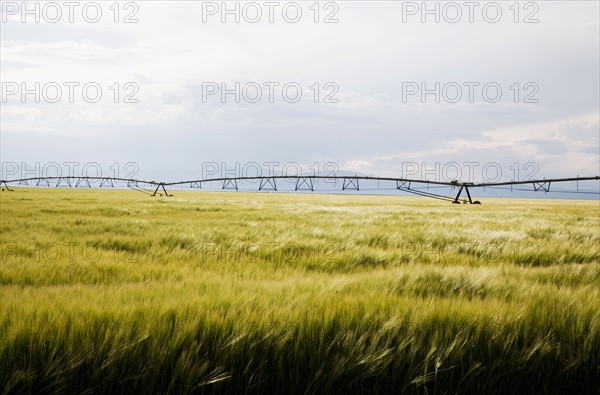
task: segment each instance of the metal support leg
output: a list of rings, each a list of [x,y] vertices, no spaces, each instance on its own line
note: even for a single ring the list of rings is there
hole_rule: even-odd
[[[313,185],[312,178],[304,177],[298,177],[296,182],[295,191],[302,190],[307,190],[314,191],[314,187]],[[307,188],[305,188],[301,187],[305,184]]]
[[[100,187],[103,187],[105,184],[110,186],[114,188],[114,184],[111,178],[105,178],[101,180]]]
[[[222,190],[227,190],[225,189],[232,190],[238,190],[238,188],[237,179],[225,179],[223,182]]]
[[[0,183],[0,187],[2,184],[6,187],[7,191],[13,191],[15,190],[11,190],[5,180],[1,180]],[[4,188],[0,189],[3,191],[4,191]]]
[[[79,178],[76,183],[76,186],[74,187],[78,187],[80,184],[84,184],[88,186],[87,187],[91,188],[91,186],[88,179],[86,178]]]
[[[67,177],[62,177],[60,178],[59,178],[57,183],[56,186],[57,187],[59,187],[62,181],[66,181],[67,185],[70,187],[72,187],[70,179]]]
[[[465,192],[467,193],[468,199],[470,204],[473,204],[473,202],[471,198],[470,191],[469,193],[468,187],[465,187]]]
[[[456,204],[460,204],[459,198],[464,188],[468,198],[468,202],[471,204],[481,204],[481,202],[477,200],[473,201],[469,191],[468,186],[464,185],[461,185],[457,194],[453,202],[451,203]]]
[[[396,181],[396,185],[398,190],[406,189],[410,190],[411,184],[411,182],[409,181]]]
[[[266,190],[264,189],[277,191],[276,182],[275,178],[261,178],[260,180],[259,191]]]
[[[162,190],[164,191],[165,196],[166,196],[170,197],[174,195],[169,195],[165,188],[165,184],[163,183],[159,183],[156,188],[154,192],[151,196],[156,196],[157,193],[160,187],[161,188],[162,186]],[[161,195],[162,197],[162,194]]]
[[[542,190],[546,193],[550,191],[550,186],[551,182],[541,181],[543,182],[534,182],[533,185],[534,191],[537,191]]]
[[[353,189],[359,191],[359,182],[358,178],[351,178],[345,177],[343,181],[343,186],[342,190],[351,189]]]
[[[454,201],[451,203],[456,204],[460,204],[459,198],[461,194],[464,187],[464,186],[461,185],[457,194]]]

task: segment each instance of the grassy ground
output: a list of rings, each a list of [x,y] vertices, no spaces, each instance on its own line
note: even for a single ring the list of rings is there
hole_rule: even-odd
[[[391,393],[600,393],[600,207],[598,201],[485,200],[481,206],[461,205],[409,197],[187,192],[176,192],[174,197],[150,197],[134,191],[24,188],[0,194],[0,393]]]

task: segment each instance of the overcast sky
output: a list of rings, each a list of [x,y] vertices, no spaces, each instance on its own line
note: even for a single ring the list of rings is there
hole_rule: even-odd
[[[502,179],[522,178],[536,166],[539,178],[600,174],[599,57],[599,2],[593,1],[499,3],[480,2],[471,8],[463,3],[427,2],[429,9],[439,9],[439,23],[435,14],[424,13],[420,2],[362,1],[257,3],[228,2],[229,9],[239,9],[239,23],[233,14],[223,14],[222,3],[185,1],[175,2],[143,1],[120,3],[118,16],[112,2],[82,3],[71,10],[62,3],[39,3],[39,23],[22,9],[21,2],[2,2],[1,36],[1,159],[3,163],[96,162],[106,171],[112,163],[136,162],[141,174],[159,174],[175,180],[202,170],[202,163],[297,162],[306,167],[334,162],[343,170],[374,175],[400,175],[410,163],[425,163],[429,168],[454,162],[461,164],[476,162],[474,178],[481,181],[484,164],[494,161],[502,171]],[[22,87],[35,91],[35,82],[40,84],[39,104],[32,93],[22,97]],[[222,87],[234,91],[238,82],[241,89],[238,104],[233,93],[221,96]],[[439,82],[439,94],[421,95],[423,88],[435,91]],[[96,99],[95,88],[102,88],[102,95]],[[92,24],[99,8],[103,14]],[[74,96],[69,100],[69,82]],[[62,88],[58,101],[56,85]],[[263,94],[257,101],[257,86]],[[521,171],[516,178],[514,163]],[[88,83],[87,97],[82,89]]]

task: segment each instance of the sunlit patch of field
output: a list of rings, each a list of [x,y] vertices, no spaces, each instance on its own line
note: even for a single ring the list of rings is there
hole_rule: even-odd
[[[600,207],[597,201],[523,200],[484,200],[482,205],[456,205],[420,198],[375,196],[177,192],[174,197],[150,197],[135,191],[22,188],[0,194],[0,391],[4,393],[314,393],[600,393]]]

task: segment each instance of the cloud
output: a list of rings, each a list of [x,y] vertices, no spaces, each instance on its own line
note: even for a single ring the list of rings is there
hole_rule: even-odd
[[[494,25],[478,19],[475,23],[421,23],[419,17],[402,24],[402,2],[340,2],[337,24],[314,23],[308,3],[303,3],[306,18],[299,23],[221,23],[218,18],[202,24],[201,2],[141,2],[136,24],[113,23],[109,17],[100,23],[23,24],[13,18],[1,27],[2,82],[97,82],[103,89],[102,101],[90,104],[79,97],[72,103],[22,103],[18,94],[2,105],[0,124],[3,160],[32,160],[52,154],[58,162],[75,150],[96,161],[116,154],[93,148],[97,145],[129,147],[119,152],[121,162],[136,160],[143,166],[155,169],[159,152],[162,160],[184,169],[198,165],[198,158],[229,162],[244,161],[334,161],[349,170],[374,174],[396,174],[404,162],[498,161],[505,169],[516,163],[536,162],[549,174],[582,173],[598,169],[599,40],[589,15],[598,15],[598,3],[540,2],[539,24],[514,23],[506,2],[504,20]],[[263,83],[269,81],[299,83],[303,88],[302,101],[293,104],[282,100],[280,92],[274,103],[202,101],[202,83]],[[475,102],[422,101],[418,94],[406,103],[403,99],[402,83],[413,81],[430,85],[472,81],[502,85],[503,95],[499,103],[487,103],[478,90]],[[139,103],[124,103],[126,82],[137,83]],[[538,103],[523,103],[526,82],[536,82]],[[323,103],[327,81],[338,85],[337,103]],[[319,100],[315,104],[313,89],[318,82]],[[119,103],[112,95],[118,82]],[[134,141],[143,142],[144,149],[132,147]]]
[[[598,138],[600,131],[600,122],[597,114],[593,113],[549,122],[519,125],[513,127],[485,130],[473,139],[455,138],[420,151],[405,150],[389,155],[350,160],[346,162],[350,167],[360,163],[367,172],[385,168],[385,175],[398,175],[409,164],[415,164],[420,168],[435,168],[437,164],[441,168],[452,163],[459,163],[464,170],[470,166],[465,163],[474,162],[480,169],[489,163],[498,164],[507,176],[515,175],[509,169],[515,165],[522,168],[529,163],[535,163],[540,172],[549,177],[572,176],[579,174],[596,175],[600,165]]]

